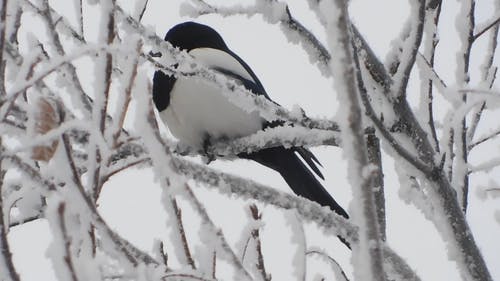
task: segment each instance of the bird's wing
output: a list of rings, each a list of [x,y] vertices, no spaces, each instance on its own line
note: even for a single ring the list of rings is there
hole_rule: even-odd
[[[176,80],[175,76],[165,75],[160,69],[154,73],[153,82],[153,100],[159,112],[160,112],[167,108],[170,102],[170,92],[172,89]]]
[[[280,106],[269,97],[260,81],[250,67],[240,57],[230,50],[226,50],[226,53],[238,62],[241,67],[224,67],[221,65],[227,65],[227,61],[219,65],[215,65],[212,63],[209,67],[239,82],[247,89],[257,95],[261,95],[270,101]],[[307,164],[312,171],[322,179],[324,179],[324,177],[317,165],[322,166],[321,164],[312,152],[306,148],[302,147],[294,147],[292,150],[297,152],[300,156]],[[284,125],[282,121],[278,120],[271,122],[266,122],[263,124],[263,128],[270,127],[274,127],[280,125]]]

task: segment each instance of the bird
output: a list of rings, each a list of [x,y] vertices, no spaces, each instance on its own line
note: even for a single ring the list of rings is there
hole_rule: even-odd
[[[159,69],[154,72],[152,92],[153,100],[162,121],[179,141],[194,147],[202,148],[214,141],[221,139],[232,139],[251,135],[261,130],[281,124],[280,122],[269,122],[259,115],[258,111],[247,112],[229,101],[220,91],[231,91],[224,89],[213,82],[190,76],[180,76],[168,75]],[[252,93],[273,102],[265,90],[262,84],[248,64],[235,53],[230,50],[219,33],[209,26],[191,21],[174,25],[166,34],[164,40],[168,42],[174,47],[186,52],[198,62],[210,69],[221,74],[243,86]],[[328,206],[332,211],[345,218],[349,218],[347,213],[325,189],[316,176],[324,180],[323,176],[317,165],[322,165],[311,151],[303,147],[284,148],[283,145],[249,153],[240,153],[237,157],[255,161],[279,173],[295,194],[315,202],[323,206]]]

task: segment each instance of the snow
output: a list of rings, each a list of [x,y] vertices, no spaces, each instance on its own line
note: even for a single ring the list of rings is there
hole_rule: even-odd
[[[343,154],[348,164],[348,180],[353,189],[353,200],[349,206],[350,218],[359,226],[359,243],[352,245],[353,251],[351,259],[354,269],[354,279],[359,280],[378,280],[373,267],[379,261],[377,256],[371,254],[373,242],[374,237],[368,236],[369,231],[368,218],[365,214],[368,212],[372,200],[368,200],[361,189],[366,187],[365,183],[368,179],[363,176],[363,171],[367,162],[362,135],[361,118],[356,86],[352,53],[352,48],[349,37],[349,27],[344,17],[348,17],[347,8],[344,4],[322,1],[317,8],[323,16],[326,22],[327,41],[333,56],[330,65],[334,79],[334,86],[339,104],[344,105],[338,109],[336,120],[339,121],[343,143]],[[378,274],[383,273],[383,269],[379,268]]]
[[[459,86],[465,86],[468,82],[470,78],[469,75],[469,71],[466,67],[466,61],[465,55],[468,51],[469,41],[469,32],[472,32],[470,24],[470,17],[471,5],[475,4],[471,1],[460,1],[460,8],[459,12],[456,17],[455,26],[457,32],[459,36],[459,41],[460,47],[456,55],[457,67],[455,73],[455,77],[456,81]]]
[[[346,222],[329,213],[329,210],[323,209],[313,203],[295,197],[285,192],[277,192],[273,188],[280,187],[273,178],[273,174],[261,181],[266,184],[257,184],[254,181],[246,182],[245,179],[227,173],[222,173],[191,158],[182,158],[167,150],[174,147],[172,144],[175,144],[170,135],[161,130],[161,136],[167,138],[167,145],[163,146],[160,139],[156,139],[156,131],[152,128],[148,118],[149,111],[152,108],[149,90],[150,78],[153,68],[149,64],[139,65],[137,81],[133,89],[133,102],[131,105],[130,119],[126,121],[131,136],[124,136],[123,139],[134,138],[135,136],[148,136],[136,142],[148,151],[146,155],[152,156],[151,162],[145,163],[143,166],[153,165],[158,190],[161,187],[163,191],[162,197],[164,202],[172,196],[183,195],[183,183],[189,178],[194,178],[201,184],[199,189],[214,191],[229,196],[222,196],[223,200],[215,199],[213,209],[217,209],[223,216],[234,216],[223,200],[242,202],[242,199],[256,200],[266,206],[264,208],[273,210],[294,209],[290,213],[296,213],[296,216],[305,222],[316,221],[319,224],[325,225],[319,227],[324,228],[327,236],[334,237],[337,233],[347,233],[349,237],[355,237],[357,231],[353,224]],[[73,98],[80,94],[69,88],[70,83],[68,83],[69,73],[67,70],[60,70],[60,66],[69,61],[73,62],[82,57],[92,57],[96,52],[110,52],[114,54],[117,62],[114,66],[119,68],[124,73],[113,77],[114,79],[111,92],[122,92],[132,69],[129,66],[133,61],[125,58],[132,58],[136,56],[134,40],[121,36],[127,32],[119,33],[123,41],[119,44],[124,46],[114,45],[106,48],[93,42],[89,47],[71,47],[65,56],[54,56],[55,61],[41,61],[32,80],[24,81],[22,78],[27,72],[30,60],[26,60],[19,73],[18,80],[8,80],[7,92],[9,96],[6,105],[0,108],[0,116],[3,119],[9,102],[14,100],[12,95],[30,87],[30,94],[38,95],[39,90],[31,87],[39,78],[45,78],[50,87]],[[212,81],[223,88],[235,87],[236,93],[228,91],[233,103],[249,112],[257,110],[271,120],[286,116],[295,122],[305,121],[298,106],[289,106],[289,103],[280,102],[280,94],[293,101],[298,92],[307,99],[315,101],[317,98],[307,88],[298,90],[289,85],[299,79],[290,78],[285,71],[289,69],[281,68],[267,56],[253,48],[255,42],[246,42],[244,36],[237,32],[239,34],[234,41],[241,41],[251,56],[247,60],[258,65],[259,58],[265,61],[263,68],[269,68],[277,74],[275,76],[285,76],[289,81],[281,80],[281,77],[275,77],[271,74],[262,75],[262,79],[276,80],[278,84],[283,84],[284,90],[269,91],[285,108],[292,108],[291,112],[266,103],[266,100],[257,101],[247,99],[248,93],[240,87],[233,85],[222,77],[210,72],[201,66],[194,64],[192,68],[186,67],[184,70],[197,74],[198,72],[204,81]],[[58,233],[60,239],[62,235],[59,229],[57,206],[59,202],[77,202],[72,206],[66,205],[67,224],[71,231],[67,234],[79,241],[81,241],[86,225],[96,219],[90,216],[87,208],[78,194],[73,194],[75,186],[68,184],[62,189],[64,192],[53,193],[62,197],[49,201],[48,219],[51,220],[52,231],[43,228],[30,228],[32,224],[26,224],[19,228],[10,229],[9,238],[15,255],[24,248],[30,248],[35,256],[35,247],[43,248],[48,242],[44,241],[44,234]],[[327,119],[322,125],[324,127],[310,131],[297,123],[293,127],[281,127],[259,132],[232,142],[225,146],[223,142],[214,150],[224,152],[225,156],[234,157],[234,152],[246,150],[251,151],[275,142],[283,141],[285,146],[300,145],[315,146],[338,138],[339,133],[322,129],[329,124]],[[88,116],[79,115],[80,120],[69,120],[47,134],[33,139],[31,136],[15,135],[10,128],[2,125],[0,128],[3,142],[8,142],[7,151],[26,160],[31,167],[39,169],[30,160],[25,151],[37,144],[43,144],[59,136],[62,133],[77,128],[89,132],[91,135],[93,148],[99,147],[105,159],[110,151],[110,133],[117,130],[116,124],[106,125],[109,129],[104,139],[97,128],[91,128],[93,124],[88,122]],[[104,273],[123,273],[126,276],[137,280],[159,279],[166,275],[161,271],[163,268],[155,268],[141,263],[136,268],[128,264],[128,261],[124,260],[119,245],[115,245],[105,233],[99,233],[105,255],[102,253],[95,260],[90,260],[89,253],[82,252],[82,260],[77,262],[77,272],[82,280],[96,280],[95,276],[88,276],[85,272],[96,272],[95,268],[104,268]],[[443,140],[449,139],[449,128],[459,128],[461,117],[486,99],[488,101],[488,108],[498,108],[498,98],[491,98],[487,96],[498,93],[498,90],[488,90],[489,92],[475,92],[487,90],[486,86],[472,84],[466,87],[460,83],[448,83],[450,85],[447,91],[442,91],[443,93],[435,93],[448,99],[443,102],[451,103],[453,112],[444,117],[444,128],[438,124],[439,138]],[[490,254],[494,252],[498,243],[493,239],[485,239],[481,236],[481,232],[488,232],[492,236],[496,230],[492,225],[498,226],[498,224],[490,223],[496,219],[498,223],[500,217],[498,207],[490,207],[494,204],[494,192],[479,191],[476,185],[471,187],[471,199],[472,201],[468,220],[471,222],[472,231],[478,240],[493,273],[497,254]],[[426,234],[433,227],[412,219],[410,215],[406,220],[401,219],[400,223],[391,227],[393,240],[401,239],[403,241],[397,253],[406,253],[405,257],[411,265],[418,269],[422,277],[435,278],[436,276],[446,275],[446,272],[457,271],[453,263],[451,266],[443,259],[434,259],[435,251],[426,263],[424,256],[427,254],[419,251],[412,251],[412,238],[397,236],[402,233],[402,229],[415,227],[416,230]],[[412,169],[402,164],[405,161],[393,154],[388,144],[384,144],[385,150],[390,152],[383,155],[395,158],[397,168],[400,169],[401,183],[393,181],[395,177],[386,176],[386,181],[389,190],[392,187],[401,185],[398,189],[402,198],[428,212],[438,227],[447,223],[443,221],[443,215],[429,208],[425,203],[436,199],[432,192],[433,186],[421,185],[418,191],[406,177],[413,173],[414,176],[420,176],[414,171],[404,172]],[[159,34],[163,34],[165,26],[170,26],[173,21],[182,21],[177,16],[170,16],[174,9],[151,9],[149,13],[161,15],[151,23],[151,19],[144,18],[146,27],[142,33],[147,40],[142,52],[147,53],[151,48],[161,50],[164,55],[161,60],[157,60],[166,66],[168,66],[178,61],[186,62],[188,66],[192,62],[186,54],[179,54],[172,50],[171,46],[160,45],[153,42],[159,38],[153,37],[155,24]],[[178,272],[192,273],[204,278],[210,278],[211,249],[224,250],[220,248],[218,236],[212,235],[216,230],[204,224],[202,232],[191,232],[190,239],[197,240],[200,233],[210,232],[212,234],[202,238],[208,246],[199,245],[200,241],[194,241],[192,249],[200,266],[200,271],[179,270],[170,274],[167,279],[179,278],[174,275]],[[11,189],[11,186],[22,185],[22,189],[10,194],[5,204],[12,202],[18,197],[23,197],[15,211],[28,216],[30,208],[38,208],[37,194],[34,194],[32,187],[41,185],[29,176],[29,173],[23,172],[17,179],[9,179],[7,188]],[[54,180],[56,185],[61,182],[71,183],[70,172],[67,166],[62,169],[55,163],[68,163],[63,149],[59,149],[52,163],[40,167],[41,179]],[[123,193],[123,188],[135,185],[136,188],[142,190],[145,184],[153,184],[153,179],[144,176],[145,169],[130,177],[129,180],[117,185],[122,188],[117,188],[114,196],[112,194],[106,202],[100,201],[99,204],[108,205],[113,210],[119,202],[130,196]],[[45,258],[39,258],[39,261],[26,266],[21,266],[24,263],[29,264],[31,253],[17,259],[16,266],[23,279],[32,279],[54,280],[56,278],[52,276],[50,278],[43,278],[44,274],[33,274],[33,269],[41,264],[45,269],[43,273],[51,270],[50,265],[44,264]],[[446,248],[450,249],[449,254],[452,259],[460,258],[460,254],[450,243],[452,237],[447,229],[441,230],[444,241],[433,241],[440,236],[422,236],[417,238],[435,246],[436,252],[445,248],[443,245],[448,242]],[[472,169],[474,172],[485,171],[498,164],[498,160],[484,161],[486,158],[484,154],[494,158],[495,150],[483,150],[478,157],[481,160],[468,166],[461,166],[462,169]],[[332,178],[333,183],[329,185],[339,187],[339,190],[345,190],[347,185],[343,173],[331,165],[324,165],[328,174]],[[62,261],[65,246],[61,243],[51,247],[51,256],[61,266],[57,268],[59,274],[69,277]],[[267,3],[272,8],[264,19],[269,22],[278,22],[283,20],[283,3],[270,2]],[[142,214],[141,221],[151,221],[153,224],[161,224],[163,228],[167,223],[169,227],[174,221],[165,222],[165,217],[172,218],[172,211],[167,214]],[[319,110],[324,110],[330,116],[335,105],[324,97],[315,102],[321,106],[312,107],[312,110],[307,109],[308,114],[317,115]],[[224,10],[225,16],[239,13],[258,14],[265,8],[263,2],[257,2],[263,5],[261,8],[257,9],[255,5],[240,7],[240,10]],[[394,121],[394,116],[389,113],[392,110],[380,99],[376,109],[377,112],[383,112],[385,125]],[[273,249],[277,243],[272,241],[285,240],[284,232],[288,232],[288,228],[281,228],[276,231],[278,238],[273,235],[264,238],[271,244],[264,244],[268,249]],[[231,265],[230,255],[227,254],[218,259],[217,272],[231,271],[234,267]],[[37,233],[36,245],[19,242],[19,232]],[[140,233],[147,232],[141,224],[119,231],[120,234],[138,235],[133,237],[139,237]],[[301,249],[295,253],[294,269],[297,270],[292,277],[296,278],[304,274],[299,267],[302,264]],[[216,220],[218,226],[221,225],[221,230],[233,229],[244,222],[229,220],[221,222]],[[331,88],[323,87],[305,78],[310,89],[314,83],[314,92],[324,92],[323,96],[330,94]],[[312,47],[309,49],[306,40],[303,41],[303,48],[313,62],[317,61],[317,50]],[[282,25],[286,37],[299,41],[305,39]],[[400,206],[388,215],[401,217],[408,209],[406,206]],[[237,29],[241,25],[231,24],[238,21],[225,18],[223,24],[229,27],[227,29]],[[2,161],[2,167],[17,171],[19,168],[9,160]],[[431,78],[436,81],[436,75],[429,70],[424,68],[421,79]],[[148,204],[138,200],[128,206],[136,211]],[[468,104],[462,105],[460,95],[463,92],[471,92]],[[92,90],[88,92],[93,97],[100,92],[95,91],[93,83],[82,83]],[[294,221],[292,215],[287,219],[291,221],[290,228],[297,229],[303,225]],[[275,218],[262,221],[267,223],[266,230],[275,227]],[[189,220],[189,208],[184,208],[186,216],[186,224],[197,224],[198,221]],[[58,31],[68,35],[69,29],[61,30],[64,27],[64,17],[58,25]],[[299,231],[291,231],[297,244],[292,245],[301,245]],[[92,183],[90,177],[86,174],[82,181],[86,188]],[[306,64],[302,67],[293,67],[296,72],[302,73],[306,68],[315,68]],[[133,245],[152,241],[151,237],[141,239],[137,238]],[[117,106],[118,103],[123,103],[123,96],[118,97],[108,109],[111,114],[111,106]],[[130,31],[135,30],[125,23],[120,23],[120,29]],[[484,195],[483,201],[478,203],[474,195],[478,192]],[[273,275],[283,267],[271,266],[269,271]],[[29,110],[31,107],[18,99],[22,110]],[[232,166],[238,174],[239,162],[231,162],[227,165]],[[445,115],[448,109],[441,107],[441,103],[438,104],[439,113]],[[255,257],[250,252],[246,261],[255,263]],[[217,24],[216,17],[207,17],[202,19]],[[179,240],[169,239],[169,236],[150,234],[155,237],[160,237],[177,242]],[[436,70],[440,76],[446,78],[446,72],[450,71]],[[259,224],[248,223],[248,228],[261,227]],[[266,264],[275,265],[277,261],[266,259]],[[251,24],[263,20],[259,17],[251,19]],[[443,46],[442,51],[450,52],[455,49]],[[85,4],[97,5],[98,1],[84,1]],[[331,162],[340,162],[338,155],[333,156]],[[393,201],[399,201],[393,194],[386,197]],[[58,77],[56,83],[52,83],[52,72]],[[85,151],[88,147],[77,144],[79,150]],[[82,249],[87,249],[88,240],[82,242]],[[410,142],[401,141],[406,148],[411,146]],[[107,173],[111,168],[101,168],[101,173]],[[377,33],[377,37],[387,37],[385,28],[384,34]],[[374,19],[372,17],[358,18],[358,21]],[[17,67],[8,66],[8,71],[14,72]],[[294,9],[300,19],[302,11]],[[295,103],[304,104],[300,96]],[[26,54],[25,59],[32,55],[35,60],[35,53]],[[484,128],[478,128],[479,135],[484,133]],[[22,140],[16,144],[12,143],[11,139]],[[211,202],[204,197],[203,198],[208,207]],[[135,196],[139,199],[144,195],[139,192]],[[156,7],[155,1],[150,1],[149,5]],[[129,160],[124,160],[118,164],[125,165]],[[82,107],[75,101],[74,108]],[[494,170],[489,175],[496,179]],[[286,58],[289,60],[296,59],[293,55]],[[74,214],[83,214],[76,220]],[[44,37],[46,35],[35,33],[35,36]],[[12,114],[7,117],[9,120],[14,120]],[[8,65],[14,62],[8,57]],[[106,189],[115,184],[106,184]],[[98,80],[96,84],[102,84],[104,81]],[[66,193],[65,189],[72,189],[73,191]],[[348,137],[344,143],[351,143]],[[174,185],[168,184],[173,182],[182,184]],[[126,216],[118,213],[115,217]],[[125,18],[117,16],[121,22]],[[99,117],[96,109],[94,117]],[[307,228],[318,226],[315,223]],[[485,184],[484,187],[497,185]],[[169,252],[174,248],[166,247]],[[228,243],[234,249],[230,239]],[[80,164],[84,161],[80,159],[77,161]],[[99,226],[99,231],[102,231],[102,225]],[[436,272],[435,269],[437,265],[440,267]],[[338,150],[337,148],[329,148],[330,150]],[[450,157],[451,151],[445,155]],[[113,259],[115,264],[109,265]],[[136,14],[139,3],[136,4]],[[267,37],[262,34],[262,40]],[[399,27],[402,25],[391,23]],[[339,117],[346,117],[340,113]],[[386,19],[377,19],[378,22]],[[350,159],[353,155],[347,154]],[[123,224],[132,224],[124,221]],[[450,158],[447,159],[451,166]],[[348,271],[349,278],[352,274]],[[241,20],[247,20],[240,16]],[[478,29],[484,25],[478,25]],[[33,37],[32,43],[36,43]],[[284,278],[285,281],[292,278]],[[435,239],[431,241],[425,239]],[[4,273],[4,268],[0,269]]]
[[[305,234],[303,225],[301,221],[295,211],[289,211],[285,213],[285,218],[290,228],[291,238],[292,244],[296,246],[295,253],[293,257],[293,273],[297,280],[305,280],[306,276],[306,254],[305,256],[307,246]]]
[[[283,2],[277,1],[257,0],[255,6],[256,9],[260,12],[261,12],[265,20],[273,24],[277,23],[287,18],[286,12],[286,8],[287,4]]]

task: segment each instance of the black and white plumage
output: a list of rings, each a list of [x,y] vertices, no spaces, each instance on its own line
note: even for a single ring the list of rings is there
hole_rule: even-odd
[[[249,113],[233,104],[223,96],[221,87],[212,82],[190,77],[180,77],[168,76],[160,71],[156,71],[153,80],[153,99],[162,120],[180,141],[195,147],[203,147],[208,141],[223,138],[234,138],[248,136],[270,125],[256,111]],[[192,22],[185,22],[175,26],[166,33],[165,39],[175,47],[185,50],[199,62],[211,69],[225,75],[239,83],[256,95],[261,95],[271,100],[256,75],[244,61],[227,47],[221,36],[212,27]],[[316,178],[313,172],[323,180],[323,176],[316,165],[318,161],[310,151],[302,147],[297,147],[288,149],[281,146],[267,149],[247,154],[243,153],[237,156],[242,158],[251,159],[280,173],[294,193],[316,202],[324,206],[328,206],[339,215],[348,218],[347,213],[330,195]],[[298,155],[305,161],[303,163]]]

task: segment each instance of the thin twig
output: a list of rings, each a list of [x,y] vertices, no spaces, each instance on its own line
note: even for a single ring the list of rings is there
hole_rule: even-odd
[[[16,0],[15,4],[16,6],[16,10],[14,16],[14,23],[8,40],[11,44],[18,45],[18,37],[17,39],[18,34],[21,24],[21,18],[23,14],[23,10],[20,4]]]
[[[176,280],[186,280],[193,279],[191,280],[210,281],[217,281],[213,279],[209,279],[191,274],[183,273],[170,273],[160,278],[163,280],[167,280],[171,279]]]
[[[103,176],[102,176],[100,181],[104,184],[106,182],[110,179],[109,178],[123,171],[135,166],[148,162],[151,159],[147,158],[144,158],[137,160],[126,164],[109,172]]]
[[[216,279],[216,272],[217,258],[217,254],[215,253],[217,253],[214,249],[212,259],[212,278],[215,279]]]
[[[455,183],[459,202],[464,213],[467,211],[468,202],[469,180],[469,176],[467,170],[461,170],[466,168],[468,164],[468,136],[467,119],[465,115],[462,119],[461,124],[460,136],[456,137],[455,141],[458,157],[454,159],[457,162],[455,172],[455,176],[451,182]],[[467,38],[462,39],[460,52],[462,61],[459,61],[458,65],[464,68],[457,71],[457,82],[465,86],[470,82],[470,71],[469,67],[470,63],[471,51],[474,40],[473,32],[475,25],[475,0],[469,0],[462,2],[463,8],[468,8],[467,14],[464,20],[466,26],[461,28],[466,28]],[[462,100],[465,104],[467,101],[467,93],[462,93]]]
[[[110,92],[111,88],[112,80],[111,78],[113,65],[113,55],[110,51],[100,55],[105,55],[105,66],[103,70],[103,96],[102,104],[94,104],[94,111],[93,118],[98,119],[94,122],[99,122],[99,128],[103,136],[105,136],[107,113]],[[97,201],[102,190],[104,184],[101,178],[101,171],[102,155],[99,147],[97,146],[90,149],[94,149],[95,163],[97,163],[93,172],[92,182],[91,187],[92,186],[94,201]],[[107,31],[105,41],[108,46],[112,45],[116,35],[115,24],[115,12],[116,0],[108,0],[110,5],[107,11],[104,11],[104,22],[106,25]],[[100,99],[95,99],[100,101]]]
[[[84,38],[84,31],[83,14],[83,0],[79,0],[77,9],[79,14],[78,21],[79,26],[79,30],[81,38]]]
[[[71,278],[71,280],[76,281],[80,280],[77,277],[74,266],[72,258],[71,249],[71,237],[69,237],[66,225],[65,218],[65,203],[61,202],[63,203],[60,203],[57,210],[58,210],[59,224],[63,240],[64,246],[64,251],[65,251],[63,259],[65,264],[69,271]]]
[[[418,62],[418,58],[423,58],[432,72],[439,80],[442,86],[446,87],[444,82],[435,71],[434,64],[436,49],[439,42],[437,31],[440,17],[441,13],[441,9],[442,5],[440,3],[428,12],[434,16],[430,20],[427,16],[425,21],[432,20],[432,32],[426,35],[431,38],[428,38],[429,44],[425,44],[426,49],[424,49],[429,58],[428,59],[422,54],[420,52],[417,58],[417,64]],[[434,111],[434,95],[433,91],[434,87],[433,80],[429,79],[423,90],[427,87],[427,96],[428,102],[427,106],[428,124],[431,135],[434,142],[434,148],[437,153],[440,153],[440,147],[435,124]],[[424,29],[424,33],[429,32],[428,29]]]
[[[342,137],[351,140],[344,144],[343,148],[351,157],[347,160],[350,171],[350,179],[356,204],[360,209],[359,216],[354,218],[360,226],[359,235],[359,245],[352,247],[355,262],[353,266],[360,265],[366,266],[366,271],[373,280],[384,281],[386,273],[383,262],[383,241],[381,235],[378,216],[376,209],[374,195],[371,188],[375,180],[375,173],[365,174],[369,164],[363,130],[361,105],[357,85],[363,81],[358,81],[354,68],[356,60],[351,36],[349,14],[346,1],[336,0],[331,10],[321,12],[325,14],[334,14],[333,8],[337,8],[337,16],[332,19],[327,20],[326,31],[329,36],[335,36],[336,44],[330,43],[330,52],[336,54],[339,58],[335,67],[331,66],[335,83],[339,89],[339,101],[344,102],[344,127],[342,127]]]
[[[489,39],[490,39],[488,44],[489,46],[487,53],[485,55],[486,61],[481,69],[482,75],[482,80],[488,87],[490,89],[492,88],[495,80],[498,67],[494,66],[493,63],[495,57],[498,41],[497,42],[500,25],[496,24],[494,28]],[[469,128],[467,138],[469,143],[473,140],[477,127],[481,119],[482,114],[486,106],[486,102],[484,102],[474,115]]]
[[[473,148],[478,145],[494,138],[500,135],[500,129],[498,129],[492,133],[489,134],[480,138],[480,139],[475,142],[470,144],[468,148],[469,151]]]
[[[434,76],[429,79],[431,82],[437,82],[437,83],[439,86],[439,88],[446,89],[448,86],[436,71],[433,65],[434,61],[434,56],[431,57],[431,61],[428,61],[423,54],[419,53],[417,59],[421,59],[425,64],[427,66],[427,70],[431,70],[430,71],[433,75]]]
[[[44,9],[42,10],[35,6],[29,1],[24,1],[37,10],[38,14],[42,15],[48,28],[49,37],[56,48],[57,52],[60,56],[65,56],[65,51],[59,37],[59,34],[57,33],[56,26],[53,20],[52,15],[52,9],[49,4],[48,0],[43,0],[42,4]],[[70,83],[75,89],[79,96],[82,103],[89,113],[91,111],[91,106],[90,101],[82,86],[79,78],[76,71],[76,67],[70,63],[64,66],[63,69],[68,72],[71,80]]]
[[[182,219],[182,215],[181,210],[178,206],[177,201],[175,198],[170,198],[170,202],[174,210],[176,219],[177,227],[179,231],[179,234],[181,238],[183,250],[187,262],[191,267],[194,270],[196,270],[196,266],[191,253],[187,239]]]
[[[257,254],[257,262],[256,266],[257,270],[261,273],[262,279],[266,281],[270,281],[271,280],[270,275],[268,275],[265,268],[264,259],[262,251],[262,243],[260,237],[260,233],[259,228],[255,227],[257,228],[252,229],[251,234],[251,235],[254,240],[256,244],[255,246]],[[249,207],[252,219],[257,223],[261,221],[262,217],[262,215],[255,204],[253,204],[249,206]]]
[[[56,190],[56,185],[52,182],[42,177],[37,169],[36,169],[16,155],[9,155],[3,154],[4,159],[9,161],[14,165],[25,175],[31,180],[38,183],[45,187],[48,191],[52,191]]]
[[[125,78],[124,81],[129,81],[124,91],[125,95],[125,99],[120,110],[118,112],[120,113],[118,118],[116,131],[113,134],[113,145],[115,148],[119,145],[118,140],[122,131],[123,126],[124,122],[128,109],[131,99],[133,85],[137,75],[138,65],[138,57],[135,57],[132,63],[132,70],[130,76]],[[136,50],[139,54],[142,47],[142,41],[138,41]]]
[[[488,25],[480,31],[473,35],[473,41],[475,41],[477,39],[486,32],[493,27],[498,25],[500,22],[500,17],[498,17],[498,18],[494,20]]]
[[[1,76],[0,79],[0,105],[2,104],[4,96],[6,95],[5,84],[5,70],[4,55],[4,51],[6,43],[6,32],[7,32],[6,28],[7,24],[6,20],[7,14],[8,0],[6,0],[2,1],[2,5],[0,13],[0,69]]]
[[[147,7],[149,0],[145,0],[144,4],[141,11],[139,15],[138,21],[141,22]]]
[[[0,275],[0,277],[7,278],[6,281],[20,281],[20,278],[13,264],[12,255],[7,237],[8,226],[4,220],[5,216],[3,211],[9,212],[10,210],[4,209],[3,199],[3,195],[2,191],[4,186],[4,177],[6,173],[2,166],[3,158],[4,157],[0,157],[0,261],[1,267],[8,271]],[[0,156],[3,152],[3,145],[0,137]]]
[[[406,90],[410,76],[412,70],[415,63],[418,52],[419,47],[421,43],[423,36],[425,17],[425,12],[426,0],[418,0],[418,16],[414,17],[413,14],[411,17],[416,19],[417,22],[413,23],[412,30],[409,35],[406,41],[412,39],[412,41],[407,43],[404,47],[410,50],[409,55],[403,60],[399,62],[398,72],[393,77],[399,77],[401,81],[395,81],[394,85],[396,85],[399,87],[394,91],[395,96],[399,99],[405,98],[406,94]],[[403,53],[409,52],[403,50]]]
[[[104,74],[104,91],[103,93],[104,99],[100,109],[100,132],[104,135],[106,120],[108,103],[111,85],[112,81],[111,77],[113,64],[113,55],[111,52],[107,52],[106,54]],[[107,33],[106,44],[109,46],[113,44],[114,39],[116,35],[115,26],[115,17],[114,12],[115,10],[116,0],[107,0],[111,1],[111,5],[110,9],[105,16],[106,18],[106,23]]]
[[[425,163],[421,161],[417,156],[413,155],[397,141],[391,133],[376,114],[370,102],[367,91],[365,87],[360,81],[362,81],[361,71],[359,71],[359,64],[358,60],[355,60],[357,66],[356,69],[359,90],[361,99],[365,108],[365,113],[371,120],[377,129],[382,135],[390,145],[400,156],[419,170],[426,174],[432,173],[432,169]]]
[[[72,173],[72,177],[73,181],[79,188],[84,189],[81,179],[81,177],[75,162],[72,154],[72,150],[69,138],[66,132],[62,136],[64,146],[68,163],[71,171]]]
[[[206,223],[217,239],[221,248],[227,256],[227,260],[234,266],[238,273],[239,277],[245,280],[250,280],[254,279],[251,276],[238,259],[236,255],[229,245],[224,236],[221,230],[217,228],[211,219],[203,206],[196,197],[190,187],[185,183],[185,188],[188,201],[193,204],[198,214],[202,219],[204,223]]]
[[[23,219],[11,220],[9,223],[9,228],[11,228],[17,226],[22,225],[25,223],[31,222],[37,220],[44,217],[42,212],[39,213],[28,217],[21,218]]]
[[[163,264],[165,265],[166,271],[169,271],[168,262],[168,255],[164,249],[164,243],[161,241],[158,246],[159,246],[159,252],[161,256]]]
[[[155,260],[132,247],[127,241],[122,239],[119,235],[112,231],[104,221],[97,211],[94,201],[89,196],[85,191],[80,179],[72,154],[72,149],[69,142],[69,138],[63,133],[63,141],[66,153],[67,160],[73,175],[73,180],[80,196],[94,221],[93,224],[95,228],[101,231],[101,235],[105,235],[109,239],[116,244],[117,248],[122,252],[129,262],[136,266],[139,262],[141,260],[146,263],[158,263]]]
[[[305,253],[307,255],[318,255],[328,261],[331,266],[336,278],[340,279],[340,281],[349,281],[349,279],[340,265],[336,260],[329,255],[322,251],[316,250],[310,250]]]

